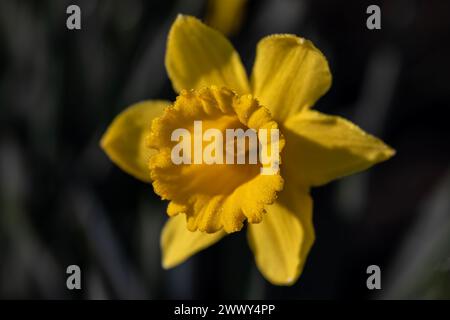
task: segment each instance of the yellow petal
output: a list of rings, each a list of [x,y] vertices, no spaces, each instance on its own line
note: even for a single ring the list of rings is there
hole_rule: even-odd
[[[280,194],[279,199],[273,204],[266,207],[267,212],[260,224],[249,224],[248,229],[248,236],[249,244],[254,254],[257,266],[265,278],[273,284],[278,285],[290,285],[294,284],[302,272],[305,261],[315,238],[314,230],[312,222],[312,200],[308,193],[303,189],[295,188],[291,182],[290,185],[286,180],[285,188]]]
[[[246,3],[247,5],[247,0],[209,0],[207,8],[207,15],[206,20],[207,24],[218,30],[226,35],[232,35],[239,31],[243,19]]]
[[[258,44],[255,62],[251,79],[252,93],[260,100],[261,104],[268,108],[276,121],[282,122],[290,116],[297,113],[303,109],[313,106],[320,97],[327,92],[331,84],[331,75],[327,61],[323,54],[308,40],[291,35],[274,35],[263,38]]]
[[[186,229],[186,219],[184,215],[177,215],[177,216],[170,218],[164,227],[161,236],[161,246],[163,258],[163,268],[168,269],[174,267],[183,262],[196,253],[212,245],[221,239],[226,233],[221,231],[211,234],[204,233],[199,231],[192,232]]]
[[[115,118],[102,137],[100,144],[103,149],[113,162],[126,172],[135,177],[146,182],[151,182],[148,163],[151,156],[155,151],[146,146],[146,136],[149,132],[152,120],[162,114],[165,107],[171,104],[167,101],[156,100],[137,103],[129,107],[122,112]]]
[[[249,86],[246,73],[238,54],[228,40],[221,34],[217,31],[205,25],[194,17],[179,15],[173,24],[169,33],[165,60],[167,72],[175,90],[180,93],[182,89],[199,89],[203,87],[214,85],[221,86],[225,86],[241,94],[249,92]]]
[[[286,175],[294,177],[300,184],[316,186],[324,184],[332,180],[364,170],[377,163],[387,160],[395,154],[394,150],[375,137],[365,132],[354,124],[338,116],[332,116],[309,110],[305,110],[295,117],[291,118],[286,122],[283,132],[287,141],[283,156]]]

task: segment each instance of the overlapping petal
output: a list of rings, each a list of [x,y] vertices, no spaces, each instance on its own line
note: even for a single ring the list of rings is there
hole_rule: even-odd
[[[331,75],[327,61],[323,54],[308,40],[292,35],[272,35],[262,39],[257,46],[256,58],[251,79],[252,93],[258,98],[260,102],[270,110],[275,120],[280,123],[304,109],[313,106],[320,97],[327,92],[331,85]]]
[[[168,36],[166,57],[165,61],[168,74],[172,82],[175,91],[179,92],[184,89],[199,89],[203,87],[215,85],[220,87],[225,86],[241,94],[245,93],[249,93],[249,86],[246,73],[239,56],[229,41],[221,34],[217,31],[207,26],[194,17],[179,15],[173,24]]]
[[[346,176],[366,169],[393,156],[396,152],[377,138],[365,132],[357,126],[349,121],[337,116],[326,115],[312,110],[305,110],[296,116],[289,118],[285,125],[283,132],[288,142],[284,151],[285,167],[286,175],[294,179],[300,184],[308,186],[319,186],[338,178]]]
[[[312,221],[312,200],[306,189],[299,188],[287,180],[284,188],[276,202],[266,208],[267,213],[260,224],[249,224],[248,229],[248,238],[250,246],[254,254],[256,263],[259,269],[266,279],[276,285],[291,285],[296,282],[302,271],[307,256],[314,241],[315,237]]]
[[[111,160],[123,170],[135,177],[145,182],[150,182],[150,172],[148,168],[148,164],[150,157],[156,152],[146,146],[146,136],[149,132],[151,127],[151,123],[153,119],[163,114],[164,108],[171,104],[168,101],[156,100],[151,101],[145,101],[137,103],[129,107],[119,114],[113,121],[104,134],[100,142],[101,146]]]
[[[186,220],[184,215],[177,215],[179,216],[172,217],[167,221],[163,229],[161,236],[162,264],[165,269],[174,267],[183,262],[196,253],[212,245],[224,237],[226,233],[222,231],[210,234],[198,231],[192,232],[187,229],[186,224]]]

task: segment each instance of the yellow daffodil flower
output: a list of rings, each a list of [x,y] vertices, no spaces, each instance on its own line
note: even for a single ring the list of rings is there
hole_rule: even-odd
[[[169,218],[160,237],[164,268],[171,268],[181,263],[197,252],[213,244],[229,233],[239,231],[247,224],[248,241],[259,269],[266,279],[275,285],[291,285],[298,279],[315,238],[312,217],[313,204],[309,192],[310,188],[320,186],[333,180],[365,169],[394,155],[394,150],[345,119],[311,110],[316,101],[331,87],[331,75],[326,58],[311,42],[295,35],[281,34],[265,37],[259,42],[250,82],[238,54],[227,39],[218,32],[193,17],[180,15],[173,24],[168,37],[165,64],[174,88],[179,95],[174,103],[156,100],[141,102],[130,107],[117,116],[102,138],[101,145],[112,161],[124,170],[139,179],[153,184],[154,190],[163,199],[170,200],[167,211]],[[174,143],[169,137],[174,128],[191,128],[194,120],[202,120],[205,126],[222,130],[230,128],[279,128],[281,133],[281,170],[275,175],[259,175],[258,165],[200,164],[175,165],[170,159],[170,149]]]

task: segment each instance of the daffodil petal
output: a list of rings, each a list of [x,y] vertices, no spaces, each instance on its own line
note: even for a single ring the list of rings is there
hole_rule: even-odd
[[[189,16],[179,15],[173,24],[169,33],[167,47],[165,62],[167,71],[175,90],[180,93],[182,89],[199,89],[203,87],[214,85],[227,87],[239,93],[249,93],[249,86],[246,73],[239,56],[229,41],[221,34],[217,31],[207,26],[194,17]]]
[[[248,224],[248,238],[250,247],[254,254],[257,266],[264,277],[274,285],[290,285],[294,284],[302,272],[304,264],[311,247],[314,242],[315,236],[312,220],[312,200],[306,189],[296,188],[293,184],[286,181],[285,188],[280,194],[279,199],[273,204],[266,207],[267,213],[260,224]]]
[[[305,110],[295,117],[290,118],[285,124],[283,132],[287,141],[283,156],[287,176],[292,176],[301,184],[309,186],[317,186],[322,185],[332,180],[364,170],[377,163],[387,160],[395,154],[394,150],[375,137],[367,133],[351,122],[340,117],[323,114],[312,110]]]
[[[232,35],[238,32],[242,23],[244,16],[245,7],[247,3],[247,0],[209,0],[207,8],[207,15],[206,20],[207,24],[221,32],[226,35]]]
[[[186,216],[180,214],[169,219],[163,229],[161,236],[161,246],[163,258],[162,260],[163,266],[166,269],[172,268],[183,262],[196,253],[214,244],[227,234],[222,231],[210,234],[199,231],[192,232],[187,229],[186,224]]]
[[[272,35],[264,38],[258,43],[256,57],[251,80],[252,93],[260,100],[261,104],[268,108],[276,121],[282,122],[290,116],[295,114],[304,109],[313,106],[320,97],[327,92],[331,85],[331,75],[327,61],[323,54],[308,40],[292,35]]]
[[[146,136],[149,132],[151,125],[153,119],[163,114],[164,109],[171,103],[167,101],[157,100],[145,101],[137,103],[129,107],[122,112],[115,118],[102,137],[100,144],[102,148],[112,161],[123,170],[133,176],[145,182],[150,182],[150,172],[148,166],[149,159],[156,151],[146,146]]]

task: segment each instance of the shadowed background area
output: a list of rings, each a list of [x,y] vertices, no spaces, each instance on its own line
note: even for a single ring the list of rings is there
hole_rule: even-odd
[[[447,114],[450,100],[449,76],[450,2],[438,0],[352,1],[343,2],[319,0],[271,0],[247,1],[231,40],[241,55],[247,70],[251,70],[257,42],[263,36],[274,33],[294,33],[312,40],[327,56],[334,77],[332,89],[315,105],[318,110],[348,118],[367,131],[380,137],[398,151],[396,157],[366,172],[314,189],[314,221],[317,239],[300,280],[293,287],[274,287],[264,280],[256,268],[244,232],[233,234],[169,272],[162,269],[158,235],[166,218],[165,205],[153,192],[151,187],[131,177],[112,164],[99,147],[99,139],[115,115],[134,102],[147,99],[175,99],[174,94],[164,68],[165,41],[170,25],[178,13],[191,14],[206,20],[214,13],[206,1],[160,1],[128,0],[43,1],[1,0],[0,5],[0,298],[112,299],[197,298],[257,299],[266,298],[450,299],[450,128]],[[66,267],[73,264],[80,265],[82,272],[82,290],[69,291],[66,287]],[[82,30],[66,30],[66,7],[71,4],[79,4],[82,14]],[[382,30],[368,30],[366,9],[369,4],[378,4],[382,11]],[[368,291],[366,268],[372,264],[380,265],[382,290]]]

